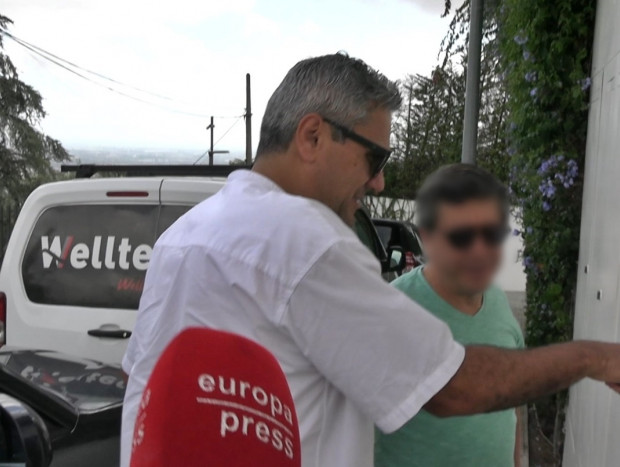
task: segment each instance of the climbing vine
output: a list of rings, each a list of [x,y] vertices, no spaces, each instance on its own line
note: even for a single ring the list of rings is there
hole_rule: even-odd
[[[595,3],[588,0],[503,0],[500,9],[499,47],[501,58],[500,72],[505,83],[509,118],[507,139],[510,185],[523,226],[514,234],[522,236],[524,241],[523,262],[527,277],[527,341],[530,346],[543,345],[572,339],[580,227],[583,173],[584,166],[595,11]],[[555,447],[556,461],[560,458],[566,395],[562,394],[537,405],[539,418],[544,421],[543,428]]]

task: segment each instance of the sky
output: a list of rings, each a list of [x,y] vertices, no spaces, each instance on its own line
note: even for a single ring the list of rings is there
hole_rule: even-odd
[[[5,37],[5,47],[22,79],[42,94],[47,115],[41,124],[43,130],[69,148],[121,147],[163,149],[205,150],[209,143],[208,123],[210,114],[215,116],[215,150],[242,151],[245,146],[245,126],[241,117],[245,108],[245,74],[252,76],[253,146],[257,146],[260,123],[267,100],[292,65],[307,57],[341,51],[362,59],[392,79],[401,79],[410,73],[428,73],[436,63],[440,43],[448,27],[449,19],[440,17],[443,7],[443,0],[70,0],[2,0],[0,13],[15,21],[9,30],[15,36],[76,64],[150,93],[118,85],[90,75],[101,86],[76,76],[40,58]],[[138,101],[109,90],[108,86],[147,102]]]

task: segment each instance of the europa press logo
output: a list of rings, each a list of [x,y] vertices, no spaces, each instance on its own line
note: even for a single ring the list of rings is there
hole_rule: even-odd
[[[282,452],[289,460],[294,458],[293,409],[286,404],[275,394],[249,382],[230,377],[219,376],[203,373],[198,376],[198,386],[204,395],[196,397],[197,403],[220,408],[219,434],[223,439],[231,436],[254,437],[260,442],[270,446],[278,452]]]
[[[68,235],[63,239],[59,236],[41,236],[42,265],[44,269],[49,269],[53,266],[58,269],[71,268],[79,270],[90,267],[96,270],[104,269],[113,270],[117,269],[124,270],[134,269],[140,271],[145,271],[148,267],[152,251],[152,246],[148,244],[141,244],[133,245],[128,237],[105,236],[94,236],[90,242],[76,242],[74,235]]]

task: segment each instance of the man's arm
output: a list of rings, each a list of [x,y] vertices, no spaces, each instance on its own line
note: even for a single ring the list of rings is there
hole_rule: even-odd
[[[514,467],[521,467],[521,460],[523,448],[523,441],[522,437],[523,429],[523,419],[522,415],[523,407],[515,408],[516,416],[516,428],[515,439],[514,462]]]
[[[513,408],[535,399],[564,389],[586,377],[605,382],[616,391],[620,393],[620,344],[615,344],[587,341],[578,341],[527,350],[512,350],[483,346],[470,346],[466,348],[465,358],[460,368],[448,383],[426,404],[425,409],[434,415],[441,416],[467,415]]]

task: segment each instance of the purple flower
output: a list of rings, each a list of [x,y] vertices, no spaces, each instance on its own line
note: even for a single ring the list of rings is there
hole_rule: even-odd
[[[507,153],[509,156],[513,156],[516,152],[516,148],[512,147],[507,148]]]
[[[525,74],[525,80],[530,83],[536,80],[537,76],[536,72],[534,71],[530,71]]]
[[[539,189],[543,196],[547,198],[553,198],[556,192],[556,188],[551,179],[547,179],[540,184]]]
[[[529,226],[526,229],[526,233],[528,234],[532,234],[533,232],[533,228]]]
[[[550,209],[551,211],[551,204],[549,202],[545,201],[542,203],[542,207],[543,211],[548,212]]]
[[[538,90],[537,88],[533,88],[532,90],[531,88],[530,95],[532,97],[536,97]]]
[[[516,35],[514,36],[514,40],[517,44],[521,45],[525,45],[523,44],[527,43],[528,39],[527,37],[520,35]]]
[[[526,256],[523,260],[522,265],[523,263],[523,266],[529,269],[531,269],[535,267],[535,264],[531,256]]]
[[[513,236],[518,236],[522,233],[517,229],[514,229],[513,232]]]
[[[567,175],[571,178],[576,178],[579,172],[578,166],[576,161],[572,160],[569,160],[567,164],[568,166]]]
[[[555,168],[560,160],[563,159],[563,156],[558,156],[554,155],[547,159],[548,160],[542,162],[540,167],[537,171],[539,175],[542,175],[548,172],[551,168]]]
[[[525,50],[523,52],[523,59],[527,61],[532,60],[533,62],[533,57],[531,53],[529,51]]]
[[[584,91],[585,91],[590,88],[591,84],[591,78],[589,77],[586,78],[580,81],[581,90]]]

